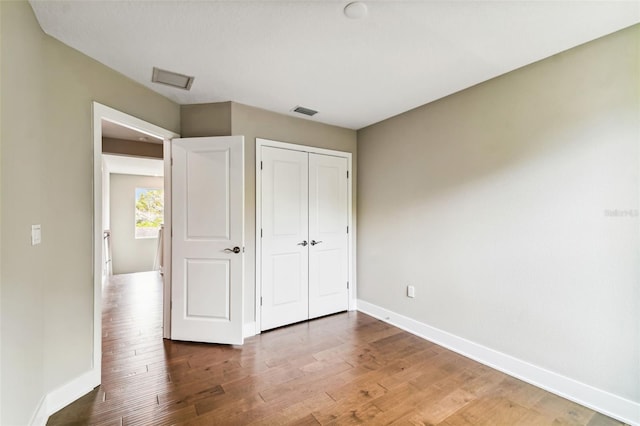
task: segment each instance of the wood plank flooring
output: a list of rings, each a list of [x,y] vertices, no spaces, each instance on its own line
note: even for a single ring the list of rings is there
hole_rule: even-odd
[[[161,281],[157,272],[114,276],[105,286],[103,293],[103,373],[101,386],[55,414],[48,421],[48,425],[242,425],[388,424],[441,425],[621,425],[617,421],[489,368],[361,313],[344,313],[271,331],[248,339],[243,347],[164,341],[162,337]]]

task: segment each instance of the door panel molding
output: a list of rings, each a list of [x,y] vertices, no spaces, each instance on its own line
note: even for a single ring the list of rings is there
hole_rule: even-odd
[[[263,227],[262,220],[262,210],[263,206],[262,193],[262,175],[261,171],[262,161],[262,147],[271,147],[303,152],[313,154],[319,154],[337,157],[346,158],[348,175],[347,186],[347,224],[348,228],[347,239],[347,252],[348,256],[347,267],[347,275],[349,284],[348,291],[348,311],[356,310],[356,285],[355,262],[356,256],[355,231],[353,213],[353,188],[352,153],[278,141],[260,138],[256,138],[256,162],[255,166],[256,186],[256,210],[255,214],[256,226],[255,239],[256,255],[255,309],[256,327],[256,335],[262,331],[262,312],[261,303],[263,298],[262,291],[262,279],[261,274],[263,263],[261,248],[262,231]]]

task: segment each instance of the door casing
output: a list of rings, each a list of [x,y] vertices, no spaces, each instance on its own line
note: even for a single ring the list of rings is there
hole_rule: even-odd
[[[261,334],[261,315],[262,279],[261,275],[262,267],[261,239],[262,219],[262,189],[261,175],[262,147],[265,146],[305,152],[329,155],[346,158],[347,162],[348,180],[348,225],[349,229],[348,238],[348,275],[349,279],[348,300],[348,311],[357,310],[356,301],[355,246],[355,229],[353,221],[353,184],[352,161],[352,153],[308,146],[265,139],[256,138],[256,185],[255,189],[256,197],[256,210],[255,214],[256,226],[255,238],[256,256],[255,274],[256,278],[255,296],[256,294],[255,306],[256,334]]]

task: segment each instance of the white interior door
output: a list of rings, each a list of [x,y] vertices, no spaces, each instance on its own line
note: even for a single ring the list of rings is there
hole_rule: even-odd
[[[172,232],[172,300],[171,331],[172,339],[203,342],[234,344],[243,344],[243,292],[244,208],[244,138],[240,136],[178,139],[172,140]]]
[[[262,237],[261,241],[262,259],[262,309],[261,328],[264,330],[308,319],[308,153],[269,147],[262,147],[262,154]]]
[[[314,318],[348,309],[348,198],[347,158],[309,153],[309,318]]]

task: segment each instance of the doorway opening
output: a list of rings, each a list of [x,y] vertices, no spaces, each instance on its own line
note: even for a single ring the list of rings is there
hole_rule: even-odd
[[[140,204],[162,201],[162,217],[159,221],[164,222],[164,231],[170,235],[171,214],[170,203],[170,191],[163,191],[159,198],[157,192],[148,193],[170,187],[170,140],[180,135],[98,103],[93,102],[94,189],[94,349],[91,379],[93,387],[101,384],[103,349],[102,342],[103,286],[109,279],[109,290],[118,291],[118,284],[137,285],[139,290],[148,292],[149,297],[135,293],[127,295],[137,300],[149,300],[148,307],[136,302],[131,304],[131,308],[142,313],[141,321],[154,321],[153,311],[161,316],[162,331],[161,337],[170,337],[170,262],[171,246],[167,238],[161,238],[161,226],[156,226],[158,221],[158,208],[140,209],[148,216],[136,219],[136,202],[145,194]],[[134,256],[127,252],[131,245],[128,236],[136,243],[136,224],[140,224],[139,228],[145,228],[139,236],[140,247],[133,247]],[[113,210],[116,194],[126,201]],[[141,247],[146,245],[146,255],[138,256]],[[121,229],[117,232],[113,229],[117,221]],[[109,333],[114,333],[113,324],[109,324]],[[127,185],[133,185],[132,190],[127,190]],[[124,243],[118,248],[116,242]],[[111,294],[107,300],[114,300]],[[123,217],[116,218],[116,213]]]
[[[163,274],[162,245],[164,238],[164,165],[162,159],[115,155],[103,153],[103,229],[105,240],[103,272],[105,276],[153,271]]]

